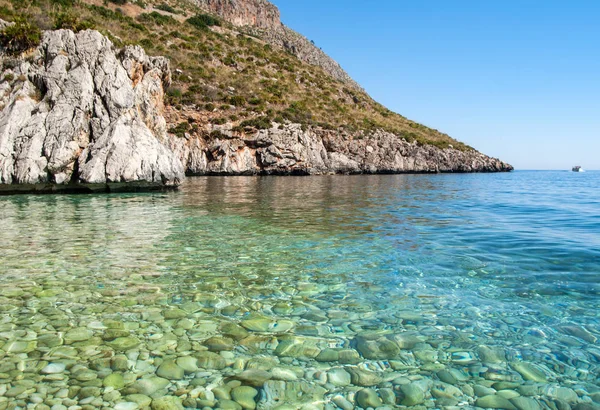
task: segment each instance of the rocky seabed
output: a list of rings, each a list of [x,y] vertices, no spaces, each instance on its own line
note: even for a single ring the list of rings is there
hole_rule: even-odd
[[[513,315],[484,324],[474,318],[483,314],[474,305],[460,309],[468,315],[448,316],[448,312],[457,312],[451,300],[418,300],[419,290],[411,290],[382,309],[369,302],[353,303],[353,289],[340,279],[332,278],[316,282],[298,275],[288,279],[272,277],[259,286],[240,287],[238,275],[207,277],[192,286],[184,286],[175,291],[155,274],[132,274],[124,282],[104,281],[58,272],[51,277],[37,278],[5,284],[0,291],[0,409],[78,410],[105,409],[129,410],[202,409],[421,409],[591,410],[600,408],[598,334],[582,326],[566,323],[557,327],[555,334],[548,334]],[[386,292],[376,286],[373,292]]]

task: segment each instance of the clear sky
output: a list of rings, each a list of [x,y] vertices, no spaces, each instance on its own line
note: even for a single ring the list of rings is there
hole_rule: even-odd
[[[447,133],[487,154],[501,158],[519,169],[569,169],[574,165],[581,165],[586,169],[600,169],[600,0],[379,0],[373,1],[339,0],[272,0],[280,9],[284,23],[312,40],[333,58],[379,102],[409,118]]]

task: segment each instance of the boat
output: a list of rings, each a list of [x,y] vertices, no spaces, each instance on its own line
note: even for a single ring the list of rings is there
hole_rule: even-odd
[[[585,170],[580,166],[574,166],[572,169],[573,172],[585,172]]]

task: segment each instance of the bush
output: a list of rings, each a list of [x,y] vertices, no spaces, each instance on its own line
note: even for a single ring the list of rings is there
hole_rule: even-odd
[[[38,46],[41,40],[41,32],[39,28],[23,18],[16,18],[14,24],[6,27],[0,32],[0,44],[9,54],[18,54],[22,52]]]
[[[257,130],[264,129],[270,129],[272,126],[272,122],[268,117],[262,116],[263,117],[258,117],[246,120],[241,123],[236,129],[241,130],[247,127],[252,128],[259,129]]]
[[[53,5],[57,5],[64,8],[70,8],[74,6],[75,2],[75,0],[51,0],[51,2]]]
[[[166,99],[169,104],[177,104],[181,102],[181,99],[183,94],[181,90],[181,89],[174,87],[169,87],[166,91]]]
[[[215,118],[210,120],[211,124],[218,125],[222,125],[226,123],[226,119],[224,118]]]
[[[69,12],[66,12],[57,14],[54,20],[54,29],[68,29],[76,32],[88,29],[94,28],[94,24],[92,21],[86,20],[81,21],[80,19],[73,14]]]
[[[127,0],[108,0],[111,2],[118,5],[125,5],[127,2]]]
[[[209,15],[205,14],[198,14],[186,20],[187,23],[201,30],[205,30],[211,26],[220,26],[221,22],[217,19]]]
[[[170,128],[167,132],[174,134],[178,137],[180,138],[184,138],[185,137],[185,133],[189,131],[191,128],[190,124],[187,122],[181,122],[175,127]]]
[[[168,12],[173,14],[177,14],[178,12],[176,9],[169,5],[165,3],[163,3],[155,7],[156,9]]]
[[[232,105],[238,107],[244,106],[246,103],[246,99],[242,96],[231,96],[233,97],[229,97],[228,102]]]
[[[176,23],[176,20],[170,16],[163,15],[155,11],[149,13],[142,13],[137,17],[139,21],[143,22],[154,23],[160,26],[169,24]]]
[[[153,46],[154,44],[154,43],[151,39],[147,38],[146,38],[139,40],[138,44],[144,48],[149,48]]]

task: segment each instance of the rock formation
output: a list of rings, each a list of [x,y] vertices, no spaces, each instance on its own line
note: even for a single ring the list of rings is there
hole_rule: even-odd
[[[35,191],[57,192],[82,191],[105,191],[175,187],[188,175],[217,175],[371,173],[496,172],[513,170],[511,166],[477,152],[410,143],[393,134],[382,132],[351,134],[317,128],[304,128],[298,124],[272,124],[271,129],[235,131],[232,124],[216,125],[205,123],[199,133],[182,137],[167,133],[163,102],[164,87],[170,82],[169,62],[163,57],[150,57],[138,46],[116,50],[108,39],[96,31],[87,30],[76,34],[69,30],[45,31],[40,46],[19,57],[2,56],[0,91],[0,193]],[[175,116],[172,120],[180,121],[182,113],[170,108]]]
[[[148,57],[140,47],[128,47],[117,53],[111,42],[97,31],[84,31],[76,34],[69,30],[45,31],[40,46],[29,54],[16,58],[3,56],[0,89],[0,191],[29,190],[69,191],[74,190],[112,190],[124,187],[156,188],[177,186],[184,177],[184,169],[174,154],[163,143],[167,140],[166,123],[163,114],[163,87],[170,82],[169,62],[161,57]],[[16,184],[19,188],[7,184]]]
[[[378,173],[504,172],[512,170],[511,166],[497,159],[491,158],[476,151],[461,151],[453,148],[443,149],[428,145],[423,146],[403,140],[392,134],[380,131],[360,138],[354,138],[348,134],[318,129],[303,130],[299,124],[274,124],[273,128],[259,131],[249,136],[233,132],[230,126],[212,126],[211,137],[203,138],[171,136],[170,146],[180,157],[189,175],[251,175],[255,174],[302,175],[341,173],[345,174]]]
[[[281,29],[282,25],[278,8],[266,0],[196,0],[197,5],[211,13],[219,16],[225,20],[239,27],[247,26],[270,30],[277,30]]]

